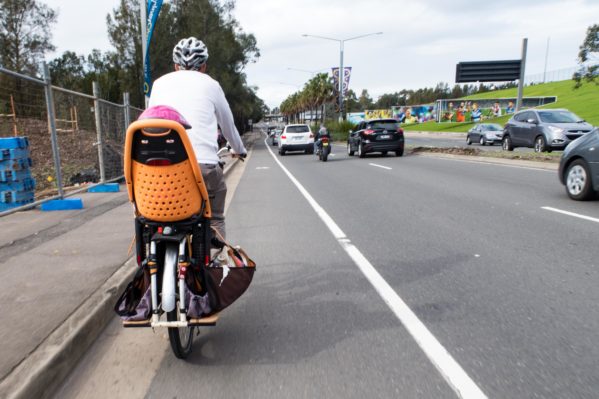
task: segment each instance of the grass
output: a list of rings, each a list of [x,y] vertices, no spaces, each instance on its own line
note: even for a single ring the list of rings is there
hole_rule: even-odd
[[[558,108],[565,108],[573,112],[593,125],[599,126],[599,86],[593,83],[585,83],[578,89],[574,89],[574,83],[572,80],[553,82],[524,87],[524,97],[547,96],[557,96],[557,102],[540,107],[545,109]],[[404,130],[409,131],[459,132],[466,132],[476,123],[446,123],[427,122],[420,124],[403,126]],[[517,88],[508,89],[478,94],[462,98],[465,100],[486,99],[509,97],[517,97]],[[489,119],[484,122],[505,124],[510,116],[506,115],[498,118]]]

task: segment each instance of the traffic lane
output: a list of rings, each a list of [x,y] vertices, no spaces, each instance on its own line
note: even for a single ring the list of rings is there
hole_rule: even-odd
[[[285,163],[366,256],[405,299],[464,368],[491,397],[528,397],[538,392],[547,397],[581,396],[593,398],[597,388],[596,367],[590,367],[598,354],[592,343],[598,319],[595,290],[598,280],[593,239],[598,227],[592,223],[582,224],[574,218],[565,219],[539,208],[548,199],[567,202],[562,191],[555,192],[555,174],[534,170],[492,167],[474,168],[466,163],[421,157],[380,159],[390,165],[401,163],[402,167],[385,170],[368,166],[363,160],[348,159],[317,168],[313,162],[301,162],[301,157],[285,158]],[[574,375],[580,383],[574,387],[569,386]]]
[[[256,260],[258,267],[251,287],[238,302],[224,312],[217,326],[212,329],[204,329],[194,345],[194,351],[187,361],[182,362],[169,355],[165,357],[147,393],[148,398],[172,396],[196,397],[199,392],[207,397],[229,398],[302,397],[456,397],[452,391],[337,243],[296,189],[276,165],[263,144],[257,144],[227,214],[227,234],[231,242],[241,245]]]

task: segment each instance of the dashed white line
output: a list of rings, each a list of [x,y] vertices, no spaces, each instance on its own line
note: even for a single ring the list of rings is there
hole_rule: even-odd
[[[390,167],[385,166],[373,163],[369,163],[370,166],[378,167],[384,169],[388,170],[392,170],[392,168]]]
[[[341,246],[351,258],[388,306],[400,321],[442,376],[460,398],[475,399],[485,399],[488,398],[436,338],[418,318],[415,314],[378,272],[368,260],[350,240],[334,221],[295,177],[289,171],[276,156],[267,144],[266,147],[275,161],[298,189],[331,232]]]
[[[599,219],[584,215],[562,210],[555,208],[545,206],[540,208],[542,209],[562,214],[582,219],[590,221],[599,223]]]

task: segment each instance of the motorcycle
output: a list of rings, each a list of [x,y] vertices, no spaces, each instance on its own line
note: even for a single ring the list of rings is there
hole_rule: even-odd
[[[316,155],[321,161],[326,162],[330,153],[331,153],[331,145],[329,136],[321,136],[319,139],[319,143],[317,144],[315,153]]]
[[[234,299],[226,304],[219,303],[219,283],[224,286],[225,277],[224,272],[216,267],[214,261],[215,242],[224,245],[223,241],[215,240],[210,224],[211,210],[209,196],[190,141],[185,130],[189,125],[178,112],[168,106],[151,107],[129,126],[126,134],[124,168],[128,194],[135,211],[135,236],[138,270],[136,276],[118,300],[114,309],[123,321],[123,327],[138,327],[167,328],[171,347],[177,358],[186,358],[191,352],[195,329],[200,327],[216,325],[220,311],[243,293],[249,284],[253,271],[244,277],[247,282],[245,288],[234,293]],[[240,254],[235,252],[236,260],[245,269],[249,269]],[[210,279],[210,273],[221,272],[215,284]],[[235,273],[229,273],[228,267],[226,271],[235,280]],[[227,243],[226,250],[231,248]]]

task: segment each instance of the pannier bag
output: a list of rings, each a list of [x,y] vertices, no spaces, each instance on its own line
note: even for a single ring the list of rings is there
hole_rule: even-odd
[[[215,247],[210,264],[204,269],[205,273],[205,282],[212,313],[218,312],[229,306],[245,292],[251,283],[256,267],[255,262],[239,246],[235,247],[224,240],[217,230],[213,229],[215,237],[212,242]]]
[[[125,321],[140,321],[150,319],[151,303],[150,276],[148,271],[143,267],[139,267],[132,281],[127,286],[122,294],[117,301],[114,307],[115,312]]]

